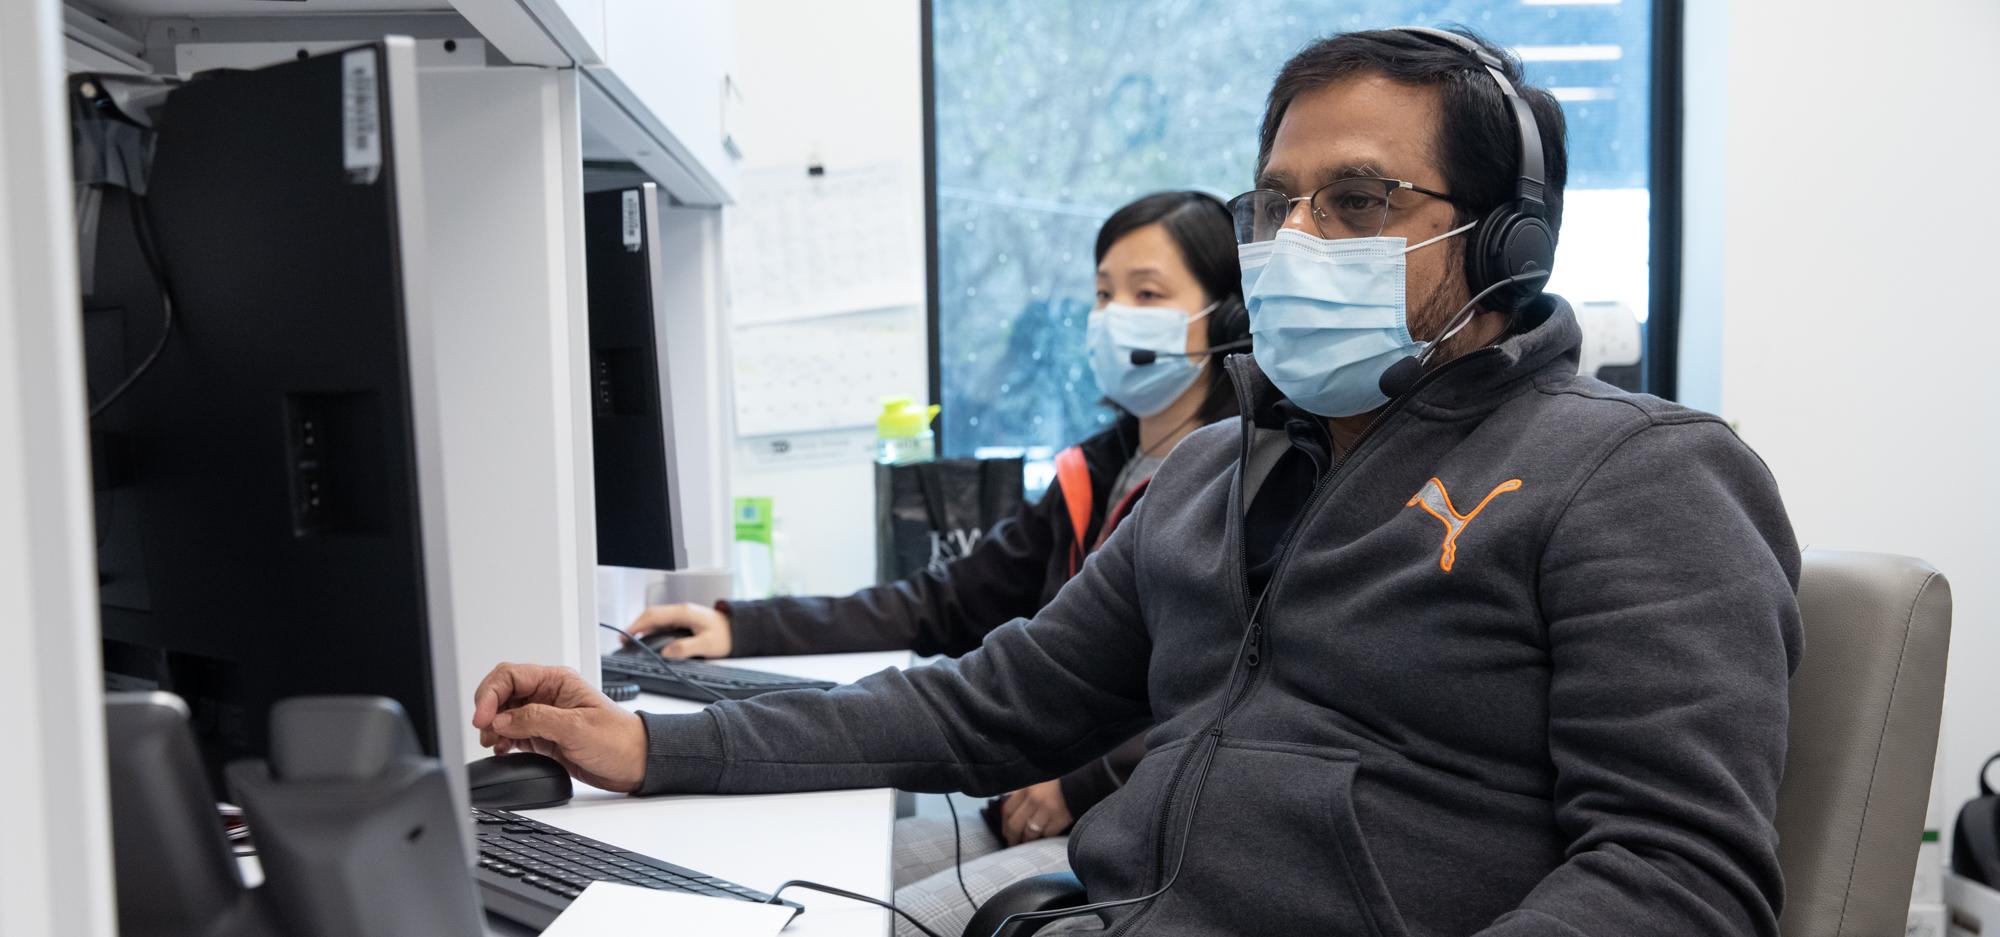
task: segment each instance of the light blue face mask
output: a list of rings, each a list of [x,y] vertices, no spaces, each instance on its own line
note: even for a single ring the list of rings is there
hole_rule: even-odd
[[[1426,344],[1411,337],[1407,320],[1405,254],[1468,231],[1476,224],[1468,224],[1412,246],[1399,236],[1326,240],[1290,227],[1280,231],[1274,239],[1238,247],[1256,363],[1288,399],[1310,412],[1325,417],[1347,417],[1369,412],[1389,402],[1380,389],[1381,375],[1398,360],[1421,353]]]
[[[1109,399],[1133,415],[1147,418],[1165,410],[1194,382],[1201,372],[1204,355],[1189,355],[1187,347],[1187,326],[1207,316],[1219,304],[1213,303],[1191,317],[1185,311],[1169,307],[1135,307],[1113,303],[1091,313],[1087,322],[1087,343],[1090,364],[1097,383]],[[1152,363],[1136,365],[1131,358],[1134,351],[1154,351]]]

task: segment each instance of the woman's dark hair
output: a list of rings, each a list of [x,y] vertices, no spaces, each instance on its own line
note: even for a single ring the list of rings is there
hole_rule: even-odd
[[[1129,233],[1149,225],[1160,224],[1176,245],[1185,264],[1212,303],[1218,303],[1207,319],[1209,347],[1250,339],[1248,316],[1243,304],[1237,246],[1230,212],[1218,198],[1194,191],[1168,191],[1147,195],[1115,211],[1100,228],[1095,245],[1095,262],[1100,264],[1111,247]],[[1204,424],[1238,415],[1237,398],[1217,358],[1209,357],[1207,392],[1197,418]],[[1248,345],[1230,353],[1249,353]]]
[[[1514,197],[1519,151],[1515,121],[1496,83],[1481,64],[1465,52],[1399,29],[1341,33],[1313,42],[1285,63],[1273,84],[1262,123],[1257,168],[1261,175],[1286,110],[1298,95],[1354,75],[1376,74],[1401,83],[1441,88],[1441,118],[1435,158],[1459,206],[1460,223],[1485,218],[1494,208]],[[1502,63],[1502,72],[1531,110],[1541,137],[1548,222],[1552,232],[1559,232],[1566,175],[1566,125],[1560,105],[1548,91],[1523,83],[1518,58],[1465,28],[1451,29],[1479,44]]]

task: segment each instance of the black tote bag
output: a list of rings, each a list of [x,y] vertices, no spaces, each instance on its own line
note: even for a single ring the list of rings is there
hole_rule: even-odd
[[[879,582],[897,581],[927,567],[938,566],[970,553],[992,525],[1018,511],[1024,501],[1023,460],[1019,458],[998,459],[953,459],[876,467],[877,562]]]

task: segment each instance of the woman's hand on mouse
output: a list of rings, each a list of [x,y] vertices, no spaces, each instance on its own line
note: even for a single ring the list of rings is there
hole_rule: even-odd
[[[641,637],[661,631],[684,630],[691,633],[662,645],[660,651],[663,656],[676,659],[693,657],[720,658],[729,656],[732,648],[731,622],[728,615],[712,607],[683,603],[648,607],[628,629],[633,635]]]
[[[637,791],[644,777],[647,743],[645,728],[639,716],[617,705],[568,668],[504,662],[488,674],[476,688],[473,726],[479,730],[481,744],[501,754],[516,750],[530,751],[556,759],[574,777],[600,789],[622,792]]]

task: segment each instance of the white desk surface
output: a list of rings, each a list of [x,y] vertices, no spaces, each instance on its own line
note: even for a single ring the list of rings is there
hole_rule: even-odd
[[[788,879],[804,879],[887,900],[891,892],[891,839],[895,810],[895,794],[889,788],[773,795],[633,797],[596,790],[578,783],[575,799],[563,807],[522,812],[537,820],[766,892]],[[882,937],[890,931],[887,910],[818,892],[791,889],[782,896],[806,908],[785,932],[788,937]],[[886,652],[725,660],[718,663],[846,683],[881,670],[910,664],[909,652]],[[626,707],[655,712],[694,712],[702,704],[646,693]],[[667,933],[658,922],[635,922],[633,933]],[[526,933],[489,917],[494,934]]]

